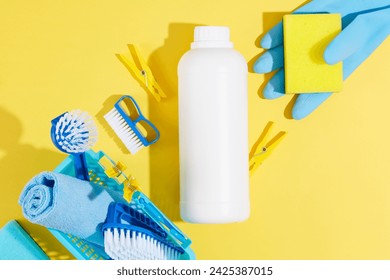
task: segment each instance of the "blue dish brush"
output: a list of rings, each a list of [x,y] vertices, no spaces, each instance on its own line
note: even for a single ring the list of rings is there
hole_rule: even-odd
[[[73,159],[75,171],[75,176],[80,179],[89,181],[88,170],[85,157],[85,152],[91,148],[97,142],[97,128],[91,117],[88,113],[77,110],[66,112],[57,117],[51,121],[52,125],[51,130],[51,138],[54,145],[63,152],[73,155]]]
[[[107,219],[102,227],[104,238],[104,243],[105,251],[112,259],[119,260],[180,260],[182,255],[185,253],[184,249],[170,240],[166,231],[155,222],[140,211],[134,208],[128,206],[122,203],[111,203],[108,209]]]

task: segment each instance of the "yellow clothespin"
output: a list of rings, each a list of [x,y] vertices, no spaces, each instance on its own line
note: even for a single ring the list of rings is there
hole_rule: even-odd
[[[148,93],[152,95],[158,102],[163,98],[166,98],[166,96],[154,77],[151,70],[144,59],[143,59],[138,50],[133,44],[129,44],[128,47],[132,56],[132,60],[128,59],[129,58],[122,54],[117,54],[117,56],[121,62],[122,62],[132,75]]]
[[[129,179],[125,180],[123,184],[124,185],[123,190],[123,197],[126,201],[130,203],[132,199],[134,192],[140,190],[140,188],[139,184],[135,178],[131,175],[130,174]]]
[[[132,175],[126,176],[123,172],[126,168],[126,166],[120,162],[114,163],[111,159],[104,155],[99,161],[99,163],[104,169],[107,176],[116,180],[119,184],[123,184],[123,197],[126,201],[130,203],[132,196],[135,191],[140,190],[140,186],[136,179]]]
[[[249,157],[249,166],[250,174],[251,176],[254,172],[271,153],[284,137],[287,133],[284,131],[279,132],[276,136],[266,143],[265,143],[267,136],[270,132],[274,124],[273,122],[269,122],[263,131],[259,138],[255,143],[252,148]]]
[[[110,178],[118,178],[123,172],[126,168],[126,166],[120,162],[115,163],[105,156],[99,160],[99,164],[104,168],[105,172],[106,175]]]

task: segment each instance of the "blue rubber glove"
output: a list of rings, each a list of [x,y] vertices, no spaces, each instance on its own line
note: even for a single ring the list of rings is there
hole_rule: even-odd
[[[324,60],[329,64],[334,64],[343,61],[343,80],[347,79],[351,74],[386,38],[390,33],[390,0],[313,0],[292,13],[297,14],[328,13],[337,13],[342,15],[342,32],[329,44],[324,53]],[[265,87],[263,93],[264,97],[268,99],[274,99],[285,95],[284,57],[283,44],[283,27],[281,21],[264,36],[260,44],[263,49],[269,49],[254,63],[254,71],[257,73],[268,73],[278,69],[276,73]],[[314,93],[310,94],[300,94],[296,100],[292,112],[292,117],[298,120],[304,118],[313,111],[329,97],[332,93]]]

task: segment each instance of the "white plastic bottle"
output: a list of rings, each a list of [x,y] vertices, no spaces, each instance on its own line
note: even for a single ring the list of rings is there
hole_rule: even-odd
[[[191,49],[181,58],[178,67],[179,95],[179,134],[180,156],[180,211],[182,220],[193,223],[228,223],[246,220],[250,214],[249,191],[248,150],[248,117],[247,90],[248,70],[246,61],[240,53],[233,49],[233,45],[230,41],[230,31],[228,27],[218,26],[199,26],[195,28],[194,41],[191,45]]]

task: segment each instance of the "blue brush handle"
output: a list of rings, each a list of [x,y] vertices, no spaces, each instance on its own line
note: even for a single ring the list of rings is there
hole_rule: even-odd
[[[85,153],[75,153],[77,154],[72,154],[73,158],[75,173],[75,177],[82,180],[89,181],[88,167],[87,166]]]
[[[164,239],[167,237],[167,233],[156,223],[151,219],[145,215],[141,212],[134,209],[124,204],[119,202],[115,203],[114,202],[109,205],[107,213],[107,217],[105,222],[102,228],[103,232],[106,228],[119,228],[130,229],[129,225],[141,228],[148,231],[149,235],[154,236],[158,236]]]
[[[87,166],[85,153],[76,153],[74,154],[70,154],[74,157],[73,158],[75,173],[75,177],[82,180],[89,181],[88,167]],[[52,124],[50,133],[53,144],[61,151],[67,153],[58,143],[56,137],[56,133],[55,129],[56,125],[62,116],[66,114],[68,112],[64,112],[64,113],[55,118],[51,121],[51,125]]]
[[[159,131],[158,130],[154,124],[144,117],[138,105],[133,97],[128,95],[124,95],[116,102],[114,106],[121,116],[124,118],[126,122],[131,128],[145,147],[150,145],[154,143],[159,139],[160,135]],[[134,105],[139,115],[138,119],[133,120],[124,112],[120,105],[121,101],[125,100],[123,99],[130,99]],[[140,122],[141,121],[143,121],[147,123],[154,131],[156,133],[156,137],[150,141],[143,135],[142,134],[137,127],[136,124]]]
[[[136,191],[133,195],[133,199],[135,199],[139,204],[143,206],[145,212],[158,224],[166,230],[170,237],[176,241],[184,250],[191,244],[191,240],[181,232],[181,230],[172,223],[142,192]]]
[[[67,153],[58,143],[56,137],[56,128],[55,130],[56,125],[62,116],[66,114],[66,112],[64,112],[64,113],[55,118],[51,121],[52,126],[51,127],[50,134],[52,142],[55,146],[57,148],[61,151]]]

